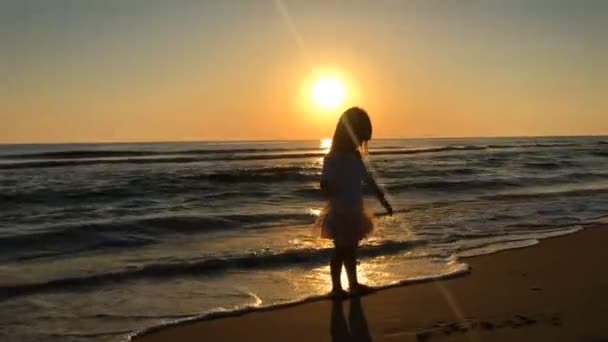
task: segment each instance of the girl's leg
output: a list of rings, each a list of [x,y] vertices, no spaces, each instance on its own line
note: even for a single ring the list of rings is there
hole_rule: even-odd
[[[344,264],[347,274],[349,281],[349,286],[352,294],[364,294],[369,293],[374,291],[374,289],[368,286],[359,283],[357,275],[357,252],[358,246],[354,245],[346,250],[344,256]]]
[[[342,266],[344,262],[344,254],[342,248],[335,246],[333,255],[330,262],[330,269],[332,284],[332,292],[335,293],[343,291],[341,284],[341,276]]]
[[[344,264],[346,272],[348,277],[349,283],[349,287],[352,289],[359,285],[357,275],[356,265],[357,253],[357,246],[355,245],[344,248]]]

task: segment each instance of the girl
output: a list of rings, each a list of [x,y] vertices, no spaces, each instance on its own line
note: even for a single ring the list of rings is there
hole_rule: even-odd
[[[374,179],[367,169],[362,160],[361,152],[367,152],[367,143],[371,139],[372,131],[371,121],[367,113],[361,108],[354,107],[345,111],[338,121],[332,141],[331,149],[324,159],[321,183],[321,190],[328,200],[328,204],[320,219],[321,236],[333,240],[335,248],[330,264],[332,284],[332,296],[337,297],[343,297],[347,294],[342,288],[340,279],[342,266],[346,268],[351,294],[357,295],[373,291],[370,287],[360,284],[357,279],[356,264],[358,243],[372,231],[373,225],[370,214],[364,210],[362,194],[362,182],[365,181],[391,216],[393,209]]]

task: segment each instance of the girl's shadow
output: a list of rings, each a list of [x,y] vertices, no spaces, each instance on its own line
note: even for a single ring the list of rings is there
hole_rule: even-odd
[[[372,341],[361,303],[361,299],[357,297],[350,299],[350,306],[348,324],[347,324],[343,308],[342,301],[338,300],[333,300],[332,307],[330,329],[332,342],[370,342]]]

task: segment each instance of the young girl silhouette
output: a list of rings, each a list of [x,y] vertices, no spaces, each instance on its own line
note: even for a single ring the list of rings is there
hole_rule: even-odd
[[[371,287],[358,283],[356,267],[358,243],[374,229],[371,215],[365,211],[363,201],[362,182],[366,182],[391,216],[392,207],[363,162],[361,153],[367,152],[367,144],[372,135],[372,126],[368,114],[361,108],[354,107],[345,111],[340,118],[335,130],[330,151],[324,158],[321,185],[321,190],[329,202],[320,218],[321,236],[333,240],[335,248],[330,264],[332,284],[332,295],[336,297],[344,297],[346,293],[341,286],[341,275],[342,265],[346,270],[351,294],[357,295],[372,291]]]

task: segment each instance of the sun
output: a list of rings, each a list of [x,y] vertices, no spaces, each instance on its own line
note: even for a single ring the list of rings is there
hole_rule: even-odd
[[[333,78],[321,78],[314,83],[311,94],[313,100],[318,107],[324,110],[333,110],[339,108],[344,103],[345,93],[346,93],[344,85],[339,79]]]

